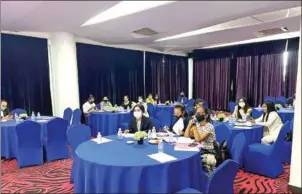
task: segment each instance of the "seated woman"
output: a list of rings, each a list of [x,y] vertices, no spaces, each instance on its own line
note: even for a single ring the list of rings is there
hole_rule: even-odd
[[[194,103],[194,107],[193,110],[189,112],[189,117],[191,117],[196,114],[197,109],[204,106],[204,100],[202,99],[196,99]]]
[[[90,112],[97,110],[97,108],[94,102],[95,100],[95,99],[93,95],[90,95],[88,99],[83,105],[82,107],[84,115],[85,115],[86,118]]]
[[[194,119],[190,120],[185,132],[184,137],[190,137],[192,133],[196,142],[200,142],[201,144],[201,150],[202,164],[205,171],[207,171],[207,175],[209,176],[216,166],[216,160],[215,155],[216,155],[214,147],[214,141],[216,140],[216,136],[214,127],[211,123],[209,110],[206,108],[200,107],[202,108],[198,108],[196,115],[195,114]]]
[[[107,96],[106,95],[103,99],[103,100],[100,104],[100,109],[103,111],[111,111],[112,109],[112,105],[109,101]]]
[[[143,97],[142,96],[138,96],[138,101],[135,105],[134,103],[134,106],[137,104],[143,105],[145,109],[145,113],[143,115],[147,117],[149,117],[149,115],[147,109],[147,102],[146,104],[143,100]]]
[[[185,110],[185,109],[184,105],[180,104],[176,104],[174,108],[174,114],[172,124],[170,127],[170,130],[179,135],[181,135],[183,136],[187,127],[188,123],[188,116]]]
[[[285,108],[293,107],[294,109],[295,101],[295,95],[293,95],[293,97],[288,98],[285,105]]]
[[[126,110],[129,109],[129,110],[132,109],[132,108],[134,105],[132,101],[129,101],[129,97],[127,96],[128,95],[124,96],[124,101],[121,106],[122,107]]]
[[[233,117],[234,117],[238,119],[241,119],[245,117],[246,118],[250,116],[252,112],[252,108],[249,105],[246,99],[242,98],[240,98],[239,101],[238,105],[236,106],[235,107],[233,114],[232,113]]]
[[[11,114],[9,109],[8,106],[8,102],[5,100],[1,100],[1,120],[6,120],[11,119],[13,118],[12,114]]]
[[[133,116],[130,121],[129,125],[129,129],[127,129],[123,132],[128,133],[134,133],[138,131],[144,131],[148,132],[149,129],[150,131],[153,127],[152,120],[151,122],[150,118],[144,116],[145,110],[143,105],[138,104],[134,106],[133,111],[134,109]]]
[[[155,102],[151,93],[148,95],[148,98],[146,98],[146,103],[149,103],[155,105]]]
[[[260,117],[255,120],[251,119],[250,121],[253,123],[264,125],[263,138],[261,139],[261,143],[264,144],[270,144],[276,141],[276,140],[283,125],[282,121],[275,109],[274,103],[270,101],[263,103],[263,108],[264,112]]]
[[[160,95],[156,94],[154,99],[155,103],[156,104],[160,104],[159,96]]]

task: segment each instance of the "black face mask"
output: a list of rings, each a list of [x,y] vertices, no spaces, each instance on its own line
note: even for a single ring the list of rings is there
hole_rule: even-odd
[[[206,119],[204,114],[198,114],[196,115],[195,116],[196,120],[199,122],[204,121]]]
[[[181,94],[180,97],[184,97],[184,94]]]
[[[89,104],[93,104],[94,102],[93,101],[89,101]]]
[[[104,102],[108,102],[108,100],[104,100]]]

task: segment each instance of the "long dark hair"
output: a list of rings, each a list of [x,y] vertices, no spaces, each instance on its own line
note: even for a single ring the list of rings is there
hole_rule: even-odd
[[[212,123],[212,121],[210,115],[210,111],[211,113],[210,109],[203,107],[201,107],[204,111],[205,116],[207,116],[206,121],[206,122],[211,123]],[[200,114],[198,111],[196,114]]]
[[[243,98],[240,98],[238,102],[241,100],[244,100],[242,101],[246,104],[245,105],[242,109],[239,105],[238,103],[237,115],[239,119],[242,119],[242,117],[239,111],[241,109],[245,110],[244,111],[244,113],[248,113],[247,112],[250,107],[248,101],[247,103],[247,99]]]
[[[185,106],[184,105],[179,103],[180,104],[176,104],[174,108],[179,109],[180,109],[182,113],[182,117],[187,117],[188,115],[185,109]]]
[[[274,111],[276,112],[275,104],[271,101],[268,101],[263,104],[266,104],[267,108],[267,113],[264,113],[263,115],[262,122],[264,122],[265,116],[266,118],[265,122],[266,120],[267,122],[270,113]],[[267,115],[267,118],[266,116]]]
[[[143,105],[139,104],[136,104],[133,108],[133,112],[137,106],[140,110],[141,110],[143,114],[145,113],[145,109]]]

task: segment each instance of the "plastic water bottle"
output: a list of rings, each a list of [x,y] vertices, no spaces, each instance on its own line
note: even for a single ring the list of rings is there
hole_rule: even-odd
[[[127,108],[127,112],[130,112],[130,109],[128,105]]]
[[[97,137],[97,141],[100,142],[102,141],[102,137],[101,132],[98,132]]]
[[[118,135],[118,139],[122,139],[123,138],[123,134],[121,128],[119,128],[117,135]]]
[[[261,107],[260,103],[258,106],[259,110]]]
[[[32,120],[34,121],[36,119],[35,114],[36,113],[32,112],[31,119]]]
[[[152,133],[151,138],[156,139],[156,130],[154,126],[152,129]]]
[[[39,111],[37,114],[37,115],[38,120],[41,116]]]
[[[17,113],[15,113],[14,117],[17,124],[19,121],[19,117]]]
[[[164,144],[162,140],[161,139],[158,145],[158,153],[163,153],[164,151]]]
[[[151,129],[149,129],[148,132],[148,139],[149,141],[152,137]]]

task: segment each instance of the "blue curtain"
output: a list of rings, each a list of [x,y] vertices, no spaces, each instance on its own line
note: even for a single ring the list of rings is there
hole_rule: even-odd
[[[45,39],[35,38],[23,36],[4,34],[1,33],[1,63],[2,67],[1,76],[1,98],[8,101],[10,109],[21,108],[26,109],[29,114],[33,111],[46,115],[52,115],[52,110],[49,77],[48,55],[47,40]]]
[[[181,91],[188,93],[188,57],[174,56],[148,52],[146,52],[145,57],[145,79],[146,95],[152,93],[153,95],[158,94],[161,101],[162,102],[169,100],[177,100],[178,97]]]
[[[128,95],[130,100],[138,101],[137,100],[138,95],[143,95],[144,90],[143,75],[143,52],[130,50],[113,48],[93,45],[77,43],[77,55],[78,71],[79,85],[80,101],[82,105],[88,98],[90,94],[94,95],[98,104],[104,96],[108,96],[112,104],[121,104],[123,100],[123,95]]]

